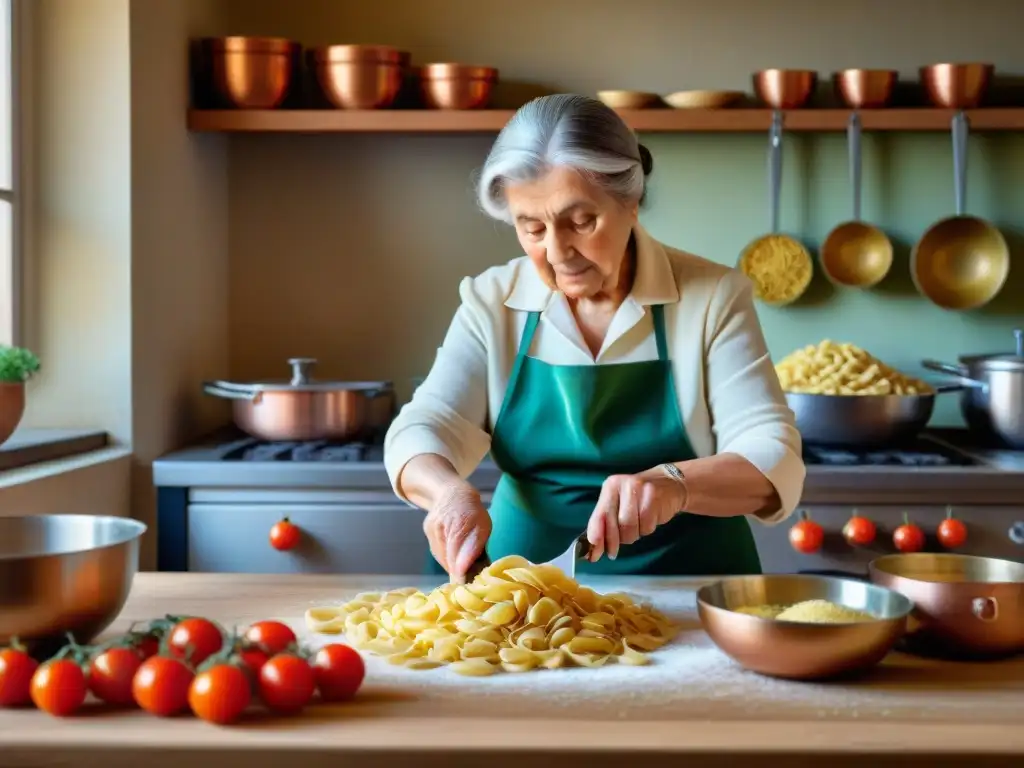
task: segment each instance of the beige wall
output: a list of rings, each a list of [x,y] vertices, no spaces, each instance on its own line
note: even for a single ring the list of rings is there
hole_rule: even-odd
[[[478,215],[471,199],[471,173],[483,161],[493,136],[239,135],[230,139],[231,373],[241,379],[284,375],[287,356],[318,356],[323,376],[394,379],[407,391],[407,378],[425,373],[455,308],[459,278],[518,255],[512,232]],[[335,42],[380,42],[409,49],[415,62],[454,60],[498,65],[501,71],[500,104],[514,104],[523,94],[545,89],[593,93],[602,88],[633,88],[663,92],[688,88],[750,88],[750,73],[765,66],[812,67],[825,74],[844,66],[893,67],[912,78],[920,64],[938,60],[993,59],[1004,72],[1024,73],[1019,31],[1024,27],[1024,4],[1018,0],[822,3],[799,0],[575,0],[472,3],[462,0],[422,0],[388,6],[330,0],[229,0],[232,28],[238,33],[281,34],[311,45]],[[1024,269],[1015,269],[1013,283],[991,311],[968,315],[943,313],[916,296],[906,273],[910,246],[931,222],[949,213],[952,205],[949,139],[938,135],[869,136],[865,143],[865,211],[898,241],[894,276],[875,292],[833,291],[819,277],[807,303],[785,310],[760,310],[772,350],[777,356],[828,334],[854,341],[900,365],[913,365],[923,354],[948,358],[971,349],[1009,347],[1011,327],[1024,321]],[[664,135],[645,138],[656,157],[651,204],[642,219],[658,238],[731,264],[744,245],[766,228],[765,137],[757,135]],[[815,247],[833,225],[850,215],[843,136],[791,136],[786,138],[783,225]],[[977,137],[972,140],[970,200],[975,212],[994,217],[1019,246],[1024,213],[1024,136]],[[955,398],[946,399],[939,416],[955,420]]]

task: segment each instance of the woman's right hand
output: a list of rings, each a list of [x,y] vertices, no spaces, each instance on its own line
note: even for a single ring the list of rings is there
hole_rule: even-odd
[[[439,495],[424,519],[423,526],[433,556],[454,580],[461,580],[479,555],[483,552],[492,529],[491,519],[481,500],[479,493],[466,482],[449,484]]]

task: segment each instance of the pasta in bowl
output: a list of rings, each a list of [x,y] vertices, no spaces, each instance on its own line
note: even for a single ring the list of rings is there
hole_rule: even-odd
[[[648,653],[668,643],[678,631],[675,624],[658,611],[623,594],[602,595],[576,582],[554,565],[534,565],[519,556],[509,556],[493,562],[469,584],[444,584],[427,593],[412,587],[377,593],[361,593],[342,605],[308,608],[305,617],[308,629],[320,634],[342,634],[358,649],[386,658],[390,663],[418,670],[447,666],[455,673],[479,677],[499,672],[523,672],[567,666],[598,667],[610,662],[632,665],[648,664]]]
[[[813,444],[859,447],[892,445],[914,438],[927,424],[933,412],[935,395],[939,392],[960,390],[961,384],[934,387],[923,380],[904,374],[854,344],[825,341],[796,350],[776,363],[775,370],[804,441]]]

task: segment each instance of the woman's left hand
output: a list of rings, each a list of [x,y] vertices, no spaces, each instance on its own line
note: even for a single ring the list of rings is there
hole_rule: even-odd
[[[658,526],[669,522],[686,504],[686,489],[683,484],[657,470],[634,475],[612,475],[604,481],[598,502],[587,525],[587,538],[591,545],[590,562],[596,562],[605,552],[613,561],[617,556],[620,546],[634,543],[641,537],[651,534]]]

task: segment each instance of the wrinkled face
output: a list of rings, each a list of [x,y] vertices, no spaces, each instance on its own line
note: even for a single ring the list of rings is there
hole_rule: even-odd
[[[615,291],[624,272],[626,253],[632,229],[638,218],[638,204],[623,204],[570,168],[555,168],[536,181],[506,185],[505,194],[521,245],[547,285],[562,292],[570,299],[586,299]]]

